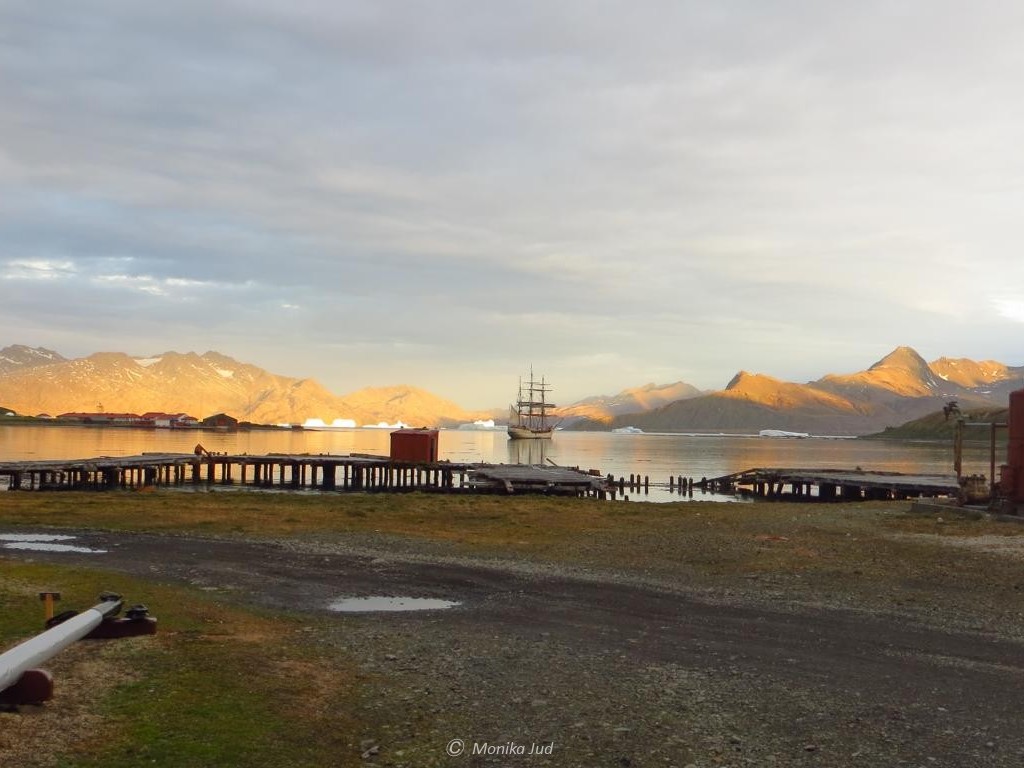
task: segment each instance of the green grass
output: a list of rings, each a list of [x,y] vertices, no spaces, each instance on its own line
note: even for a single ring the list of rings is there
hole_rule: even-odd
[[[269,766],[294,767],[323,765],[324,755],[331,755],[331,765],[356,765],[361,761],[352,737],[358,730],[355,714],[362,686],[347,658],[318,650],[316,622],[264,615],[220,604],[204,594],[92,571],[0,560],[0,636],[4,648],[41,631],[42,608],[36,593],[40,588],[58,586],[64,595],[59,608],[89,608],[104,589],[116,588],[130,602],[146,602],[158,619],[158,634],[129,640],[81,641],[73,651],[83,657],[54,675],[58,695],[73,696],[85,668],[103,690],[100,701],[89,708],[91,716],[100,715],[100,725],[89,729],[90,737],[67,747],[58,764],[63,768],[159,766]]]
[[[894,427],[888,427],[882,432],[866,436],[871,439],[922,440],[948,441],[951,446],[956,430],[957,416],[948,417],[939,411]],[[981,408],[966,411],[959,417],[970,423],[1001,423],[1005,425],[1008,419],[1008,408]],[[989,429],[985,427],[969,427],[964,430],[964,442],[989,443]]]
[[[318,765],[318,756],[346,751],[344,741],[337,738],[339,723],[315,723],[297,715],[307,707],[302,700],[307,683],[300,676],[321,673],[307,659],[294,659],[294,652],[266,635],[256,648],[229,635],[218,639],[186,635],[175,638],[169,645],[136,661],[141,679],[116,690],[103,709],[119,738],[95,757],[75,760],[75,766],[139,765],[140,761],[150,765],[174,767],[185,765],[293,766]],[[290,666],[292,671],[278,674]]]
[[[615,568],[699,579],[754,573],[841,573],[857,570],[886,579],[908,578],[923,567],[940,583],[954,576],[971,579],[985,574],[960,573],[967,554],[944,566],[940,561],[950,553],[931,544],[924,548],[898,536],[925,533],[946,536],[1023,535],[1024,527],[952,518],[937,526],[933,516],[909,515],[909,502],[867,502],[851,504],[756,503],[750,504],[683,502],[665,504],[606,502],[583,499],[412,494],[343,494],[303,495],[238,492],[185,493],[167,490],[154,492],[70,493],[0,493],[0,522],[8,527],[91,528],[225,536],[300,537],[345,541],[353,536],[386,535],[426,543],[469,555],[506,556]]]

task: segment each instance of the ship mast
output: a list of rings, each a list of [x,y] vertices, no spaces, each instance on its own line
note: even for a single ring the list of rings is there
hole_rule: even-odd
[[[532,429],[546,429],[547,411],[555,406],[546,400],[546,395],[550,390],[544,377],[538,382],[535,378],[532,366],[531,367],[530,377],[527,383],[527,396],[524,400],[521,377],[517,406],[521,415],[525,416],[526,426]]]
[[[551,390],[544,377],[537,381],[531,365],[529,378],[525,381],[520,375],[517,399],[510,409],[510,437],[550,437],[552,428],[549,422],[549,411],[556,406],[547,401],[547,395]]]

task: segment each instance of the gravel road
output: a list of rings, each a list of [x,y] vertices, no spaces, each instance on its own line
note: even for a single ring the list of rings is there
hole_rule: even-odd
[[[374,692],[361,704],[375,731],[357,735],[368,762],[381,765],[678,766],[1021,766],[1024,762],[1024,644],[1010,637],[918,623],[908,617],[773,601],[757,594],[757,584],[728,598],[667,581],[644,585],[620,573],[514,561],[456,558],[440,548],[377,536],[333,544],[308,540],[262,541],[80,531],[73,544],[104,553],[4,550],[4,556],[89,565],[170,583],[186,583],[241,603],[310,615],[327,622],[316,639],[355,659]],[[454,608],[417,612],[340,613],[329,609],[333,600],[352,596],[439,598],[459,602]]]

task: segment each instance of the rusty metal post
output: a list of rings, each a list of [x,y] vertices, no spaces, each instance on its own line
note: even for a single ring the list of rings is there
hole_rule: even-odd
[[[996,498],[996,493],[997,481],[995,472],[996,464],[996,432],[998,426],[996,422],[992,422],[990,432],[990,463],[989,486],[989,496],[990,502]]]
[[[54,603],[61,600],[61,593],[54,591],[48,591],[46,592],[40,592],[39,597],[44,603],[44,611],[45,621],[48,621],[54,617]]]

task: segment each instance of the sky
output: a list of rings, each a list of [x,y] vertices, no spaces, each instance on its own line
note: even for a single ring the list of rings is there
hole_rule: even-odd
[[[283,375],[315,379],[338,395],[369,386],[414,385],[471,409],[505,406],[530,368],[547,379],[559,404],[646,384],[680,381],[719,390],[741,369],[795,382],[865,369],[897,346],[910,345],[930,361],[944,355],[1024,365],[1024,4],[1015,1],[867,0],[582,1],[188,0],[160,3],[131,0],[0,0],[0,343],[45,346],[71,358],[111,350],[142,356],[212,349]]]

